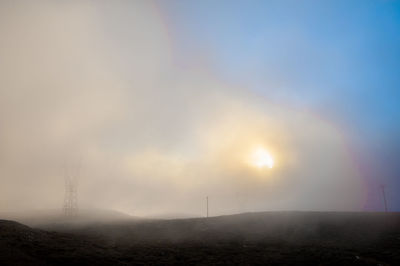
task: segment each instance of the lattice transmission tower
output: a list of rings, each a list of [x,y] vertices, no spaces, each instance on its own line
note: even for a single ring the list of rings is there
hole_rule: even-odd
[[[78,213],[78,180],[77,178],[79,174],[80,166],[76,169],[76,173],[71,173],[67,171],[67,169],[66,168],[64,179],[65,177],[65,193],[63,209],[65,215],[69,217],[76,216]]]

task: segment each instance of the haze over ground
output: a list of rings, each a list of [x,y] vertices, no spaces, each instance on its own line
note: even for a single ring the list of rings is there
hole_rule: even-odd
[[[83,208],[112,209],[140,216],[175,212],[205,216],[205,195],[210,197],[212,215],[265,210],[305,210],[340,211],[383,210],[378,184],[386,183],[390,210],[399,210],[398,186],[399,116],[400,9],[396,1],[337,2],[322,3],[308,1],[299,8],[295,1],[247,2],[176,1],[82,1],[78,2],[24,1],[1,1],[0,6],[0,162],[0,211],[43,209],[59,209],[63,202],[65,173],[79,170],[79,205]],[[268,151],[274,159],[274,167],[270,169],[255,167],[248,162],[259,147]]]

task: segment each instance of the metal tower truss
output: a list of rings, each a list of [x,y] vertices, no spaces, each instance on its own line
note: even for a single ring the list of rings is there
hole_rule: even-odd
[[[78,167],[75,173],[71,173],[66,167],[65,172],[65,195],[63,209],[65,215],[69,217],[77,216],[78,212],[78,189],[77,191],[78,185],[78,177],[80,169],[80,167]]]

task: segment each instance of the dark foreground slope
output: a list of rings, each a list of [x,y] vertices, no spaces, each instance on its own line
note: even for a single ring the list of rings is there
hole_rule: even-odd
[[[400,265],[400,215],[395,213],[329,213],[307,212],[271,212],[269,213],[254,213],[208,218],[169,220],[141,220],[110,223],[96,223],[69,226],[68,223],[42,225],[41,229],[33,229],[11,221],[0,221],[0,265],[64,264],[117,265],[141,264],[145,265],[192,264],[250,265],[281,264],[322,264],[341,265],[345,264],[368,265]]]
[[[104,264],[113,263],[110,253],[104,252],[106,249],[105,245],[100,244],[93,239],[76,235],[42,231],[43,230],[33,229],[21,224],[12,221],[0,220],[0,265],[69,265],[78,264],[95,265],[101,259]]]

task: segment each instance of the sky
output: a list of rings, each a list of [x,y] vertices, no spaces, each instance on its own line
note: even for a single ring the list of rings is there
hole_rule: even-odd
[[[79,208],[111,209],[139,216],[170,215],[205,216],[205,197],[209,197],[211,215],[271,210],[364,211],[382,211],[384,207],[380,187],[384,183],[390,211],[400,210],[398,159],[400,154],[399,124],[400,46],[400,3],[396,1],[97,1],[58,2],[44,1],[1,1],[0,6],[0,111],[0,211],[51,209],[61,209],[64,201],[64,177],[72,175],[77,178]],[[273,158],[274,167],[258,167],[253,160],[260,150]]]
[[[399,179],[400,171],[395,158],[399,157],[400,81],[400,1],[200,1],[173,1],[162,6],[167,12],[166,17],[178,39],[177,46],[186,53],[182,57],[195,54],[206,54],[211,66],[219,75],[233,83],[242,84],[270,101],[287,104],[300,109],[307,109],[338,125],[349,140],[359,166],[374,187],[378,183],[387,184],[394,209],[399,207],[399,197],[395,194],[400,185]],[[380,208],[372,200],[367,208]]]

